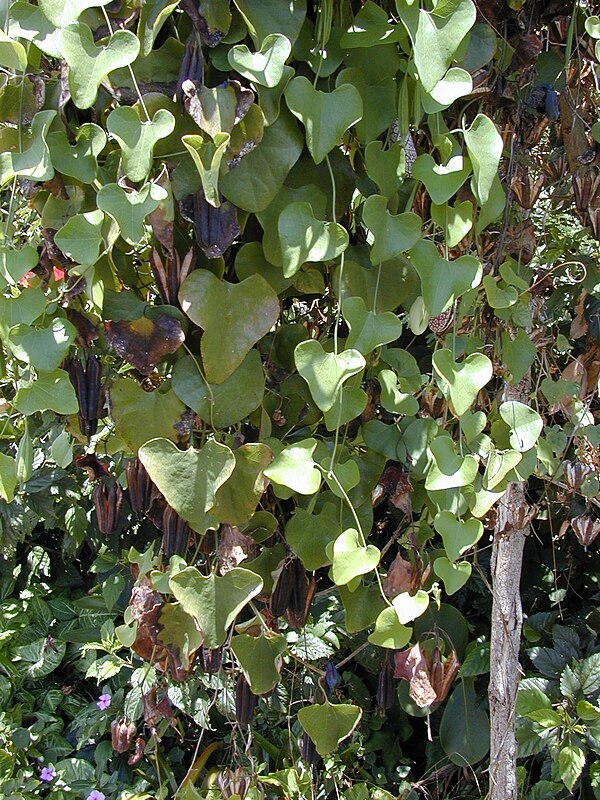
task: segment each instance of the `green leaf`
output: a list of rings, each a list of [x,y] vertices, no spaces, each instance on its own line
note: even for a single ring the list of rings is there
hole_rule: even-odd
[[[138,456],[153,481],[164,496],[168,504],[198,533],[204,534],[209,527],[216,527],[218,523],[211,511],[215,503],[216,492],[232,474],[235,466],[235,458],[231,450],[226,446],[210,440],[199,450],[192,447],[182,451],[170,440],[158,438],[147,442],[139,450]]]
[[[118,30],[112,34],[105,45],[96,46],[92,32],[87,24],[79,22],[73,22],[62,28],[59,41],[61,53],[69,67],[69,86],[73,101],[78,108],[85,109],[90,107],[95,103],[101,82],[111,72],[134,62],[139,53],[140,43],[138,39],[130,30]]]
[[[471,173],[471,163],[469,159],[459,155],[452,156],[446,165],[437,165],[430,153],[425,153],[418,156],[412,167],[412,176],[423,183],[433,202],[439,205],[443,205],[459,190]]]
[[[455,300],[470,289],[479,285],[482,274],[482,267],[480,263],[475,257],[468,255],[462,256],[455,260],[449,262],[440,256],[432,242],[421,240],[410,252],[411,261],[420,277],[423,301],[430,317],[435,317],[451,306]]]
[[[321,163],[329,152],[335,147],[349,128],[362,118],[363,108],[360,96],[356,88],[348,83],[338,87],[332,92],[322,92],[314,88],[308,79],[303,76],[293,78],[285,90],[285,98],[288,106],[292,112],[302,123],[306,130],[306,139],[308,148],[316,164]]]
[[[327,699],[321,706],[316,704],[299,709],[298,714],[298,720],[314,744],[320,756],[324,756],[335,751],[341,741],[348,737],[358,725],[362,716],[362,708],[352,704],[332,704]]]
[[[402,392],[400,386],[397,382],[397,378],[396,373],[391,370],[381,370],[377,376],[381,389],[380,402],[383,408],[393,414],[405,414],[410,416],[418,414],[419,404],[416,398],[411,394]]]
[[[434,460],[426,477],[425,488],[429,490],[442,490],[472,485],[478,470],[478,462],[472,455],[466,455],[463,459],[455,453],[451,438],[446,435],[436,436],[429,448]]]
[[[371,572],[379,564],[380,552],[378,548],[372,545],[362,546],[358,531],[351,528],[338,535],[335,541],[326,546],[326,552],[332,562],[331,572],[334,583],[339,586],[346,585],[359,576]]]
[[[488,674],[490,670],[490,642],[475,642],[469,645],[469,646],[460,668],[458,675],[462,678],[471,677]]]
[[[118,224],[123,238],[131,244],[136,244],[143,240],[145,233],[144,220],[146,216],[157,209],[161,201],[166,199],[168,194],[164,188],[155,183],[147,183],[138,191],[134,190],[126,191],[116,183],[110,183],[102,186],[98,192],[97,197],[98,207],[110,215]]]
[[[68,0],[40,0],[38,4],[42,10],[46,18],[54,25],[59,28],[63,27],[72,22],[76,21],[83,12],[89,8],[99,7],[108,5],[111,0],[79,0],[75,4]]]
[[[479,520],[473,519],[463,520],[455,517],[455,515],[447,511],[442,511],[437,514],[434,520],[434,526],[436,530],[442,537],[446,554],[451,561],[455,561],[466,553],[479,541],[483,534],[483,525]]]
[[[58,467],[65,469],[73,462],[73,443],[71,437],[67,431],[62,431],[53,442],[50,449],[51,457]]]
[[[146,392],[136,381],[123,377],[115,379],[109,390],[111,414],[117,433],[123,440],[131,452],[136,453],[141,446],[150,439],[162,437],[178,442],[185,438],[186,429],[182,419],[187,409],[171,389]]]
[[[107,128],[112,137],[116,139],[123,153],[123,165],[125,173],[132,181],[137,182],[145,180],[152,166],[153,152],[154,147],[158,141],[170,135],[175,127],[175,117],[166,109],[157,109],[151,121],[140,119],[137,108],[126,106],[121,106],[111,112],[106,121]]]
[[[454,206],[450,206],[447,202],[439,206],[432,202],[431,211],[431,216],[435,223],[444,230],[447,245],[451,248],[459,244],[472,228],[473,222],[473,205],[468,199]]]
[[[10,71],[17,73],[21,73],[25,71],[27,66],[27,53],[24,46],[20,42],[12,40],[4,31],[0,30],[0,66],[4,67]]]
[[[363,70],[357,67],[350,67],[341,71],[336,78],[336,86],[349,85],[355,88],[361,100],[362,106],[362,117],[356,124],[355,129],[356,137],[361,144],[367,144],[389,128],[397,114],[397,86],[394,76],[380,75],[376,81],[369,81],[367,76]]]
[[[494,448],[489,452],[487,465],[483,480],[483,484],[486,490],[491,490],[500,485],[512,469],[514,469],[521,461],[523,457],[522,453],[512,450],[498,450]]]
[[[65,255],[70,258],[78,264],[87,265],[92,265],[96,263],[100,254],[100,250],[104,243],[102,232],[105,217],[103,211],[97,210],[71,216],[55,235],[55,242]]]
[[[349,28],[343,35],[340,42],[341,48],[365,48],[397,41],[400,33],[400,27],[389,22],[387,12],[371,0],[367,0],[359,10]]]
[[[347,349],[338,354],[324,352],[321,344],[315,340],[307,340],[297,345],[294,352],[295,361],[298,372],[308,385],[316,405],[323,411],[329,410],[333,405],[344,382],[365,368],[365,359],[357,350]]]
[[[582,772],[586,760],[585,753],[579,746],[572,744],[568,744],[560,748],[558,756],[558,771],[563,782],[569,791],[573,791],[575,785]]]
[[[310,202],[292,202],[281,213],[278,220],[278,229],[283,261],[283,272],[285,279],[294,276],[305,262],[319,262],[333,260],[347,249],[349,239],[347,231],[336,222],[324,222],[314,217]]]
[[[433,114],[449,107],[459,98],[471,94],[473,89],[473,83],[470,73],[459,67],[451,67],[445,75],[433,88],[429,94],[423,93],[422,100],[424,110],[429,114]]]
[[[543,429],[543,421],[538,412],[523,403],[516,401],[509,401],[502,404],[499,409],[502,418],[510,428],[510,434],[509,438],[511,447],[521,453],[531,450],[535,445]]]
[[[277,120],[265,130],[263,138],[259,145],[241,160],[239,164],[220,179],[219,186],[224,196],[238,207],[251,212],[263,212],[274,199],[281,188],[289,172],[300,156],[303,148],[303,137],[292,116],[287,112],[282,111]]]
[[[376,347],[392,342],[400,337],[402,330],[402,325],[398,317],[391,312],[376,313],[372,311],[367,311],[364,300],[360,297],[351,297],[342,302],[342,313],[350,329],[346,342],[346,347],[357,350],[364,355],[371,353]]]
[[[31,135],[26,137],[24,142],[26,146],[19,152],[6,152],[0,153],[0,187],[17,176],[35,181],[48,181],[53,177],[54,172],[46,139],[47,131],[57,112],[53,110],[36,112],[31,125]]]
[[[0,295],[0,332],[3,338],[7,339],[10,328],[22,323],[28,325],[32,324],[45,311],[46,305],[46,299],[40,287],[32,287],[23,290],[18,296],[9,298]]]
[[[464,414],[470,407],[476,399],[479,392],[491,380],[493,372],[493,365],[488,357],[480,353],[473,353],[460,363],[453,361],[452,354],[449,349],[443,349],[435,352],[433,356],[433,366],[435,371],[443,380],[440,387],[446,397],[450,400],[458,417]]]
[[[485,757],[489,750],[489,719],[487,713],[481,708],[481,703],[472,686],[472,682],[468,679],[462,681],[453,692],[445,706],[440,726],[440,743],[444,751],[451,761],[459,766],[471,765],[476,763]]]
[[[260,443],[251,443],[242,445],[234,450],[235,466],[231,475],[216,493],[212,514],[222,523],[226,523],[230,525],[240,525],[251,519],[266,488],[267,480],[263,472],[273,459],[273,453],[267,445]]]
[[[389,200],[399,189],[404,176],[404,146],[398,142],[393,144],[390,148],[384,151],[382,142],[376,140],[369,143],[365,150],[365,168],[368,175],[376,184],[381,195]]]
[[[509,378],[512,383],[518,384],[534,364],[537,352],[537,347],[528,334],[524,329],[519,328],[514,340],[507,331],[502,332],[501,338],[503,359],[509,371]]]
[[[262,403],[265,386],[265,376],[260,355],[257,350],[251,349],[242,362],[225,381],[219,384],[208,384],[200,372],[198,364],[192,356],[186,356],[177,361],[173,370],[172,383],[173,390],[180,400],[195,411],[201,419],[214,428],[226,428],[248,417]]]
[[[6,284],[14,285],[18,283],[24,275],[35,267],[38,263],[38,254],[37,249],[29,245],[25,245],[19,249],[14,249],[6,247],[0,247],[0,285],[3,289]]]
[[[15,495],[15,491],[17,484],[16,463],[14,458],[4,453],[0,453],[0,497],[7,503],[12,503]]]
[[[65,415],[76,414],[79,410],[79,404],[67,372],[61,369],[57,369],[47,373],[41,373],[28,385],[21,386],[17,392],[14,402],[15,408],[23,414],[28,416],[39,411],[52,410],[58,414]]]
[[[97,159],[106,145],[107,138],[103,129],[92,123],[85,123],[77,129],[74,145],[70,143],[65,131],[52,132],[46,136],[52,162],[56,170],[63,174],[87,184],[93,183],[96,177],[98,168]]]
[[[225,643],[228,630],[241,610],[261,591],[263,584],[262,579],[251,571],[240,568],[234,568],[221,577],[217,576],[213,573],[207,576],[202,575],[195,567],[187,567],[170,578],[169,583],[171,590],[186,612],[195,619],[204,636],[204,646],[209,649],[215,649]]]
[[[440,16],[421,9],[413,0],[396,0],[396,5],[400,19],[406,28],[413,44],[415,65],[419,74],[425,92],[430,92],[445,74],[463,40],[474,25],[476,17],[476,10],[472,0],[458,0],[452,13],[445,16]]]
[[[180,605],[172,603],[165,603],[162,607],[158,620],[158,626],[159,630],[156,637],[157,644],[166,647],[170,653],[172,659],[176,661],[184,671],[190,670],[191,658],[201,645],[203,637],[197,627],[193,617],[184,611]]]
[[[365,408],[368,402],[368,395],[358,386],[354,386],[347,384],[341,387],[341,391],[331,408],[323,413],[324,422],[328,430],[332,431],[340,427],[357,418]]]
[[[253,693],[257,695],[267,694],[278,684],[281,678],[280,672],[283,654],[287,648],[286,638],[280,634],[271,633],[255,637],[244,634],[232,637],[230,646],[238,661]]]
[[[58,45],[58,38],[59,32],[46,16],[40,8],[32,6],[23,0],[19,0],[10,5],[9,26],[9,32],[12,38],[19,38],[34,42],[43,53],[54,58],[60,58],[61,54]],[[70,4],[72,10],[78,13],[79,5],[76,9]]]
[[[594,15],[589,17],[585,21],[585,30],[592,38],[596,39],[600,39],[600,17]]]
[[[518,302],[519,294],[515,287],[507,285],[503,282],[497,282],[495,278],[491,275],[486,275],[482,281],[486,294],[487,301],[491,308],[498,309],[503,309],[508,308]]]
[[[491,119],[482,114],[478,114],[473,121],[470,128],[465,131],[465,142],[473,168],[475,193],[481,206],[488,201],[493,182],[497,175],[498,166],[502,156],[503,144],[502,138]]]
[[[467,582],[471,576],[472,566],[469,562],[463,561],[455,563],[444,557],[440,557],[434,560],[433,567],[435,574],[443,581],[445,590],[448,595],[452,595],[462,588]]]
[[[326,551],[327,546],[335,540],[340,533],[339,513],[333,503],[325,503],[319,514],[312,514],[302,508],[297,508],[286,524],[285,531],[285,539],[287,543],[298,556],[307,570],[312,571],[331,564],[331,560]]]
[[[412,629],[400,623],[396,610],[392,607],[386,607],[381,612],[377,618],[374,631],[369,635],[368,640],[371,644],[390,649],[397,650],[404,648],[410,641],[412,634]]]
[[[52,372],[59,368],[76,336],[76,330],[71,323],[60,318],[55,318],[48,327],[40,329],[33,329],[27,325],[18,325],[11,329],[9,343],[11,350],[18,358],[34,367],[39,372]]]
[[[219,280],[213,273],[206,270],[194,270],[182,284],[179,294],[182,309],[187,316],[204,331],[201,341],[201,354],[206,377],[209,383],[222,384],[240,366],[255,343],[268,333],[279,317],[280,308],[277,296],[261,275],[254,274],[237,284]]]
[[[421,217],[411,212],[407,212],[397,215],[393,215],[388,212],[386,198],[380,195],[370,195],[363,205],[363,218],[367,226],[373,235],[374,241],[370,254],[371,264],[378,264],[387,261],[412,248],[419,241],[421,234]]]
[[[413,621],[425,613],[429,607],[429,595],[424,590],[418,590],[413,596],[407,592],[402,592],[392,599],[392,605],[401,624],[405,625]]]
[[[306,14],[306,0],[290,0],[284,4],[277,0],[235,0],[235,4],[245,20],[254,43],[258,47],[268,35],[276,32],[284,35],[293,46],[301,30]]]
[[[141,43],[142,56],[148,56],[152,51],[154,42],[164,23],[176,8],[179,4],[179,0],[142,0],[140,9],[137,33]]]
[[[316,440],[308,439],[285,447],[275,458],[271,465],[264,471],[264,475],[275,483],[287,487],[300,494],[311,495],[319,491],[321,480],[321,475],[313,459],[313,454],[317,446]]]
[[[207,140],[198,135],[186,135],[182,137],[182,142],[190,154],[198,171],[207,202],[217,208],[220,204],[220,200],[218,188],[219,173],[222,159],[230,142],[230,133],[216,133],[213,140]]]
[[[277,33],[270,33],[263,41],[258,52],[252,53],[245,44],[233,46],[228,52],[228,61],[232,68],[250,81],[268,88],[272,88],[278,85],[283,75],[285,63],[291,52],[291,42],[284,36]]]

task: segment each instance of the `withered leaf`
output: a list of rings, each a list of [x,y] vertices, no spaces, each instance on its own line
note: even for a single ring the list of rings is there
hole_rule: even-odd
[[[220,529],[218,555],[219,572],[222,575],[230,571],[244,561],[252,554],[255,549],[255,542],[252,536],[242,534],[237,526],[231,526],[227,524],[223,524]]]
[[[150,662],[153,656],[159,631],[159,618],[164,602],[162,595],[153,589],[148,578],[144,576],[141,580],[139,585],[133,588],[129,604],[132,618],[137,622],[137,633],[132,648],[142,659]]]
[[[87,470],[89,480],[93,481],[97,480],[101,477],[113,474],[108,469],[105,463],[101,462],[96,455],[92,453],[89,453],[84,455],[79,455],[75,457],[75,465],[80,468]]]
[[[403,592],[408,592],[411,590],[413,581],[413,566],[410,561],[403,558],[402,554],[399,551],[391,565],[383,584],[384,591],[387,597],[394,597]]]
[[[123,320],[106,322],[105,326],[107,342],[117,355],[130,363],[143,375],[149,375],[164,356],[176,352],[184,341],[185,337],[179,322],[167,314],[160,314],[152,320],[144,316],[131,321]]]
[[[395,677],[410,681],[409,695],[419,707],[423,708],[429,706],[437,700],[437,696],[430,682],[429,673],[429,666],[425,655],[421,650],[418,642],[412,648],[395,653]]]

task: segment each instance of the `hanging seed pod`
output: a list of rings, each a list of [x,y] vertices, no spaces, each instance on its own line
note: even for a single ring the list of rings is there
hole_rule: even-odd
[[[89,438],[97,432],[98,420],[102,417],[102,368],[99,358],[89,355],[84,365],[78,356],[69,359],[68,372],[79,403],[79,424],[82,433]]]
[[[279,617],[284,615],[288,607],[292,590],[293,568],[292,558],[285,561],[274,586],[270,600],[270,608],[271,614],[275,617]]]
[[[117,529],[119,522],[123,499],[123,491],[120,485],[114,480],[103,480],[96,483],[93,490],[93,499],[97,517],[98,530],[105,534],[111,534]]]
[[[176,554],[183,556],[187,549],[191,531],[186,522],[168,505],[166,505],[163,512],[163,550],[167,559]]]
[[[162,301],[166,304],[179,307],[178,293],[182,283],[195,266],[195,258],[193,249],[189,250],[182,260],[176,251],[173,258],[168,257],[163,261],[155,247],[151,249],[150,256],[150,266]]]
[[[393,706],[395,695],[395,686],[394,671],[390,663],[390,658],[386,656],[384,665],[379,675],[378,686],[376,698],[377,704],[381,709],[388,710]]]
[[[216,782],[224,798],[238,797],[240,800],[244,800],[250,787],[250,778],[246,775],[241,767],[237,767],[235,771],[228,768],[223,769],[216,778]]]
[[[137,458],[128,462],[125,472],[129,494],[129,501],[133,512],[140,517],[144,515],[148,510],[157,491],[144,466]]]
[[[128,722],[124,719],[114,719],[111,724],[111,740],[113,749],[118,753],[124,753],[130,748],[136,733],[136,726],[134,722]]]
[[[193,196],[193,219],[197,241],[207,257],[211,259],[221,257],[240,233],[236,207],[227,201],[222,201],[218,208],[213,206],[207,201],[202,189]]]
[[[308,617],[316,589],[316,580],[314,576],[309,579],[303,566],[301,565],[302,571],[301,575],[296,582],[292,585],[292,592],[290,598],[290,602],[285,614],[288,624],[293,628],[298,629],[304,626]]]
[[[244,675],[240,673],[237,679],[235,690],[236,722],[240,725],[246,726],[251,724],[256,706],[259,698],[251,692],[250,687]]]
[[[222,665],[222,648],[210,649],[201,646],[200,651],[200,658],[202,667],[205,672],[209,674],[215,674],[219,672]]]
[[[310,765],[314,765],[318,763],[319,757],[315,745],[306,732],[304,732],[298,741],[301,758]]]
[[[202,85],[204,75],[202,49],[200,38],[195,31],[192,31],[186,42],[183,57],[181,63],[176,93],[177,101],[183,104],[189,112],[186,103],[187,96],[183,89],[183,84],[188,81],[195,85]]]

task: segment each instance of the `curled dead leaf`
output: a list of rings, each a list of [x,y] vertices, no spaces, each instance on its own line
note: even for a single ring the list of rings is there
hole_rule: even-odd
[[[175,353],[182,344],[185,338],[181,325],[177,320],[166,314],[160,314],[154,319],[143,317],[129,321],[125,320],[105,322],[105,327],[107,342],[117,355],[131,364],[143,375],[149,375],[165,355]]]

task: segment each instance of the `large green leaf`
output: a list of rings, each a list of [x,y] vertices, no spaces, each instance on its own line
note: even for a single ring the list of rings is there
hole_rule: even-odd
[[[72,215],[67,221],[57,232],[55,236],[55,242],[66,256],[81,265],[93,265],[98,260],[104,241],[102,232],[105,218],[102,210],[98,209],[93,211]]]
[[[322,705],[313,705],[302,708],[298,711],[298,719],[303,728],[314,743],[318,753],[322,756],[328,755],[336,750],[340,742],[349,736],[359,723],[362,716],[362,709],[358,706],[351,704],[332,704],[326,699]]]
[[[96,99],[101,82],[110,72],[133,63],[138,55],[140,47],[139,39],[129,30],[118,30],[110,36],[107,43],[99,46],[95,45],[93,33],[87,24],[79,22],[73,22],[62,28],[59,41],[61,53],[69,67],[69,85],[73,101],[78,108],[86,109],[92,106]]]
[[[106,125],[109,132],[118,142],[123,153],[123,166],[125,173],[132,181],[137,182],[145,180],[151,168],[154,146],[161,139],[165,138],[171,134],[175,127],[175,119],[168,109],[158,109],[151,120],[141,120],[137,108],[126,106],[121,106],[111,112],[107,119]]]
[[[40,411],[51,410],[58,414],[65,415],[76,414],[79,410],[79,404],[67,372],[61,369],[56,369],[50,372],[41,373],[33,380],[27,384],[20,386],[14,400],[14,405],[16,409],[26,416]]]
[[[344,84],[338,87],[332,92],[323,92],[315,89],[307,78],[300,76],[293,79],[288,85],[284,94],[288,106],[294,115],[301,121],[305,128],[308,148],[315,162],[319,164],[341,139],[344,133],[363,116],[363,108],[362,101],[356,88],[350,84]]]
[[[238,661],[253,693],[257,695],[267,694],[278,684],[281,678],[280,672],[282,661],[282,655],[286,651],[287,645],[285,637],[280,634],[271,633],[255,637],[244,634],[232,637],[230,646]]]
[[[57,112],[53,110],[36,112],[31,125],[31,134],[25,138],[23,149],[15,142],[14,152],[0,152],[0,187],[17,176],[35,181],[47,181],[53,177],[54,172],[46,139],[47,131]]]
[[[80,0],[76,3],[71,2],[71,0],[39,0],[38,4],[46,17],[50,22],[58,28],[63,27],[72,22],[76,21],[79,17],[86,9],[108,5],[111,0]]]
[[[510,428],[510,444],[517,452],[524,453],[532,449],[535,445],[543,429],[543,421],[538,412],[525,404],[517,401],[508,401],[501,404],[499,410],[502,418]]]
[[[234,0],[236,6],[242,15],[247,25],[248,29],[256,47],[259,47],[267,35],[275,33],[283,34],[293,46],[301,30],[306,14],[306,0],[291,0],[283,4],[278,0]]]
[[[279,239],[283,258],[283,273],[286,278],[294,276],[306,261],[317,262],[333,260],[347,249],[349,239],[347,231],[336,222],[324,222],[316,218],[309,202],[292,202],[280,214],[278,222]]]
[[[7,247],[0,247],[0,287],[4,288],[6,284],[16,284],[31,270],[38,264],[38,252],[32,245],[26,245],[18,249],[14,249]]]
[[[475,192],[481,206],[488,201],[493,182],[497,175],[498,166],[502,156],[503,146],[502,138],[491,119],[482,114],[478,114],[471,125],[465,132],[465,142],[473,167]]]
[[[430,451],[433,458],[433,462],[427,475],[425,487],[431,490],[443,490],[472,485],[478,470],[478,462],[472,455],[460,456],[455,453],[452,440],[448,435],[442,435],[436,437],[430,446]]]
[[[299,373],[309,386],[313,398],[317,406],[323,411],[329,410],[334,404],[344,382],[365,368],[365,359],[358,350],[347,349],[338,354],[325,352],[321,344],[315,340],[307,340],[297,345],[294,354],[296,366]]]
[[[377,5],[373,0],[366,0],[354,18],[351,25],[343,35],[340,43],[342,48],[366,48],[397,41],[401,30],[399,26],[390,22],[386,10]]]
[[[254,274],[237,284],[219,280],[213,273],[206,270],[195,270],[186,279],[180,288],[179,297],[183,311],[204,331],[201,342],[201,354],[206,377],[209,383],[221,384],[240,366],[255,343],[268,333],[279,317],[280,308],[277,296],[267,282],[260,275]]]
[[[14,458],[4,453],[0,453],[0,497],[7,503],[12,503],[15,494],[15,490],[18,482],[17,480],[16,463]]]
[[[483,535],[483,525],[479,520],[473,519],[463,520],[448,511],[442,511],[437,514],[434,520],[434,526],[436,530],[442,537],[446,554],[451,561],[455,561],[462,556],[474,546]]]
[[[167,648],[173,660],[185,671],[189,670],[194,653],[198,650],[202,643],[202,636],[192,616],[185,612],[180,605],[172,603],[165,603],[162,607],[159,618],[159,632],[157,636],[157,643]]]
[[[446,164],[438,165],[428,152],[417,157],[412,167],[412,174],[414,178],[423,182],[433,202],[439,205],[445,204],[459,190],[471,173],[471,163],[469,159],[459,155],[452,156]]]
[[[298,508],[288,521],[285,528],[285,538],[287,543],[299,557],[307,570],[315,570],[332,563],[326,551],[327,545],[334,541],[341,532],[340,528],[339,513],[333,503],[326,503],[318,514],[312,514],[302,508]]]
[[[380,195],[371,195],[365,202],[363,208],[363,218],[367,226],[373,235],[374,241],[370,255],[372,264],[378,264],[387,261],[412,248],[421,237],[421,219],[418,215],[411,212],[407,212],[397,215],[393,215],[388,212],[386,198]]]
[[[432,242],[421,240],[410,252],[411,261],[420,277],[423,301],[430,317],[437,316],[447,309],[459,297],[470,289],[479,285],[482,275],[482,267],[480,263],[474,256],[466,255],[452,261],[448,261],[440,256]]]
[[[356,89],[362,104],[362,118],[356,122],[356,136],[361,144],[367,144],[389,128],[397,114],[397,85],[394,77],[388,75],[378,76],[376,82],[368,81],[366,75],[360,68],[350,67],[341,71],[336,78],[336,86],[349,85]]]
[[[275,458],[272,464],[264,470],[264,475],[277,484],[287,487],[300,494],[311,495],[318,492],[321,481],[321,475],[312,456],[318,444],[315,439],[308,439],[285,447]]]
[[[51,372],[59,368],[76,336],[76,330],[70,322],[56,317],[46,328],[34,329],[27,325],[18,325],[11,329],[9,342],[11,350],[18,358],[34,367],[39,372]]]
[[[210,649],[220,647],[225,641],[229,628],[241,610],[261,591],[263,584],[262,579],[251,571],[236,567],[220,578],[213,573],[207,576],[202,575],[195,567],[187,567],[170,578],[169,583],[171,590],[185,611],[195,619],[204,636],[204,646]]]
[[[93,183],[96,177],[98,168],[97,159],[106,145],[107,138],[103,129],[93,123],[85,123],[78,128],[75,138],[75,143],[71,144],[65,131],[56,131],[48,134],[47,140],[53,165],[57,171],[87,184]]]
[[[404,625],[399,621],[395,607],[387,607],[382,610],[377,618],[374,631],[369,635],[368,640],[371,644],[390,649],[397,650],[404,648],[410,641],[412,634],[412,629]]]
[[[233,525],[240,525],[248,521],[254,513],[267,485],[267,479],[264,475],[264,471],[273,459],[273,453],[267,445],[260,443],[251,443],[242,445],[234,450],[235,464],[234,470],[228,479],[216,492],[212,514],[222,523]]]
[[[363,546],[357,530],[350,528],[339,535],[335,541],[326,546],[326,552],[332,562],[331,573],[335,584],[339,586],[348,584],[360,575],[366,574],[375,569],[379,562],[381,553],[378,548],[372,545]]]
[[[222,160],[231,138],[229,133],[216,133],[212,140],[199,135],[187,135],[182,137],[182,142],[190,154],[199,174],[206,199],[212,206],[217,207],[221,204],[218,188],[219,173]]]
[[[461,589],[467,582],[471,576],[472,566],[470,562],[466,561],[454,562],[445,557],[437,557],[433,563],[433,568],[435,573],[443,582],[445,591],[448,595],[452,595]]]
[[[381,345],[389,343],[399,338],[402,332],[402,325],[398,317],[391,312],[377,313],[373,311],[367,311],[364,300],[360,297],[351,297],[342,302],[342,313],[350,329],[346,344],[347,348],[357,350],[365,356]]]
[[[102,186],[97,194],[97,201],[98,207],[110,215],[118,224],[123,238],[131,244],[136,244],[144,238],[145,232],[144,221],[147,215],[156,210],[162,201],[166,199],[168,195],[167,191],[156,183],[146,183],[139,191],[135,190],[127,191],[114,182]]]
[[[435,352],[433,356],[433,364],[435,372],[442,378],[441,387],[445,395],[451,402],[457,415],[460,416],[468,410],[475,400],[480,390],[491,380],[493,372],[493,365],[488,357],[480,353],[473,353],[460,363],[454,361],[450,349],[443,349]]]
[[[199,450],[192,447],[182,451],[171,440],[159,438],[147,442],[139,449],[139,457],[157,488],[161,491],[169,505],[198,533],[204,534],[209,527],[216,527],[218,523],[211,511],[215,503],[216,492],[232,474],[235,466],[235,458],[231,450],[226,446],[210,440]]]
[[[462,681],[453,692],[444,709],[440,727],[440,743],[444,751],[452,762],[462,767],[476,763],[486,756],[489,750],[489,719],[487,714],[481,706],[481,700],[474,691],[471,678]]]
[[[278,85],[283,76],[284,66],[291,51],[290,41],[284,36],[278,33],[270,33],[263,41],[258,52],[252,53],[246,45],[236,45],[228,51],[228,60],[233,69],[250,81],[268,88],[272,88]]]

